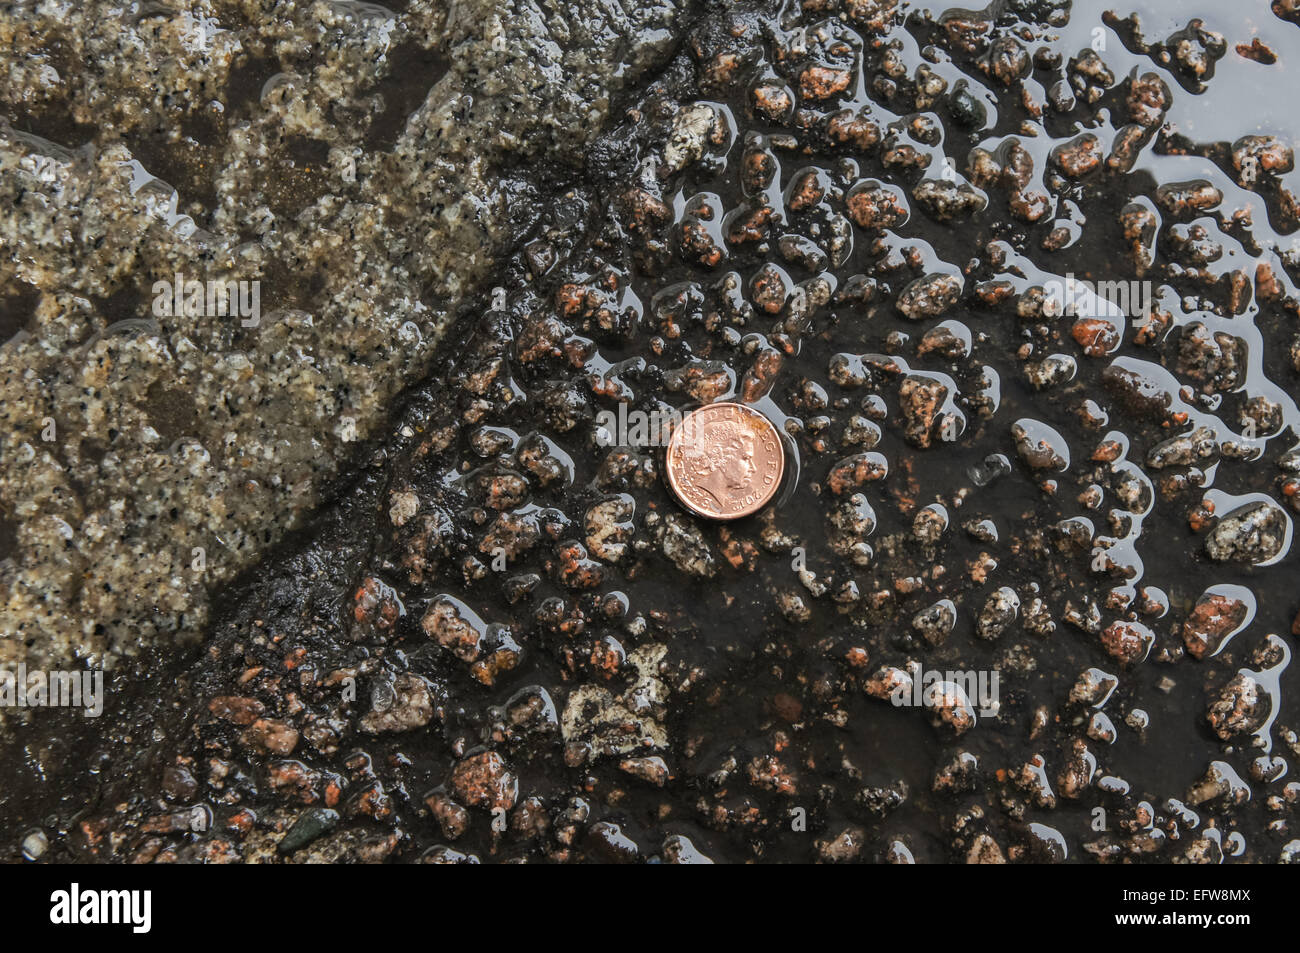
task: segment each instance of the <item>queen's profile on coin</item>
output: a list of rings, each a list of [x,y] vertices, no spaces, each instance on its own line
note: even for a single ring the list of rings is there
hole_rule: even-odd
[[[695,514],[714,519],[734,519],[752,514],[767,504],[779,486],[784,466],[784,453],[775,427],[766,417],[754,409],[736,403],[720,403],[697,409],[686,416],[670,438],[667,453],[667,472],[669,485],[682,503]]]

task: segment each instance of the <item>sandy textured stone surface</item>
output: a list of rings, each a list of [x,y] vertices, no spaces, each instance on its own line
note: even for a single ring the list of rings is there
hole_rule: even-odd
[[[321,500],[344,459],[383,425],[386,407],[405,385],[437,369],[438,344],[459,302],[485,278],[518,223],[535,218],[543,179],[579,165],[618,91],[666,53],[682,5],[669,0],[625,5],[515,2],[411,3],[397,13],[369,3],[247,1],[132,8],[104,2],[17,4],[0,15],[0,433],[0,663],[105,664],[157,637],[201,635],[211,588],[245,569]],[[185,280],[258,282],[260,316],[158,313],[154,299],[179,273]]]

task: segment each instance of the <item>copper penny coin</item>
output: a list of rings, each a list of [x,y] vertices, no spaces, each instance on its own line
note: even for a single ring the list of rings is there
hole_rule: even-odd
[[[752,408],[736,403],[724,402],[701,407],[686,415],[670,437],[666,454],[666,469],[668,484],[681,503],[694,514],[717,520],[739,519],[759,511],[772,499],[782,480],[785,460],[783,447],[777,429],[767,417]]]

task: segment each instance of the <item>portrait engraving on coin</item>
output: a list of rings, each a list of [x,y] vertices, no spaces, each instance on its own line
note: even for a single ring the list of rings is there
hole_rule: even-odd
[[[669,485],[683,505],[698,515],[717,520],[736,519],[756,512],[769,502],[779,487],[784,468],[784,453],[776,427],[760,412],[740,404],[722,403],[699,408],[687,415],[672,435],[667,449],[667,472]]]

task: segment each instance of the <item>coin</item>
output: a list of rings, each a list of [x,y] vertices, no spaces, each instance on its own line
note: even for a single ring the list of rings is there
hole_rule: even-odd
[[[694,514],[716,520],[733,520],[755,513],[770,501],[780,485],[784,469],[784,452],[777,429],[766,416],[747,406],[726,402],[704,406],[689,413],[673,431],[666,451],[666,469],[668,484],[681,503]]]

